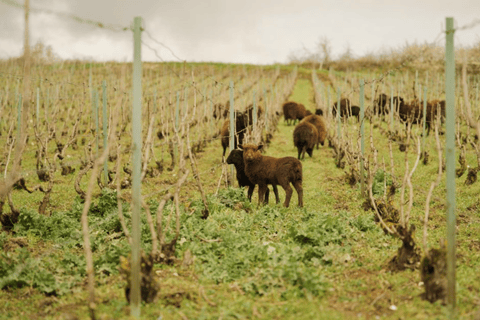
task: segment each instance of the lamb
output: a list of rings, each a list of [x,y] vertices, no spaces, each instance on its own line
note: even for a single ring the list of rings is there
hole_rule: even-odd
[[[238,183],[240,187],[244,187],[248,186],[248,191],[247,195],[249,200],[251,201],[252,196],[255,186],[255,184],[251,182],[247,176],[246,177],[244,166],[243,151],[237,149],[233,149],[230,153],[226,161],[228,165],[229,164],[233,164],[236,169],[236,175]],[[267,187],[265,195],[265,203],[268,203],[269,199],[269,190]]]
[[[310,115],[306,117],[301,121],[307,121],[314,125],[316,127],[318,135],[317,147],[317,151],[319,148],[319,144],[324,145],[325,140],[327,136],[327,127],[324,119],[322,116],[314,115]]]
[[[282,186],[286,193],[286,198],[283,205],[288,208],[293,191],[290,185],[291,182],[298,193],[298,203],[299,207],[303,207],[302,167],[301,162],[293,157],[276,158],[268,156],[263,156],[260,152],[264,145],[245,144],[238,147],[243,150],[244,154],[245,173],[252,183],[259,185],[258,195],[260,205],[264,201],[264,197],[268,183],[273,186],[277,205],[280,201],[278,194],[277,185]]]
[[[298,159],[305,159],[305,153],[306,151],[311,158],[313,154],[314,145],[318,143],[318,133],[317,129],[314,125],[307,121],[302,120],[295,128],[293,134],[294,144],[297,148],[298,152]]]

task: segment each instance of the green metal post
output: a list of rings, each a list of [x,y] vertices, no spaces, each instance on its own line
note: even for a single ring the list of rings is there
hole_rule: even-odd
[[[394,132],[394,111],[393,94],[394,94],[393,87],[391,87],[390,94],[390,131],[393,132]]]
[[[360,79],[360,95],[359,99],[360,109],[360,124],[361,146],[361,151],[360,166],[361,188],[361,193],[362,197],[365,197],[365,192],[364,171],[364,155],[365,151],[364,136],[364,117],[365,113],[364,106],[364,79]]]
[[[99,154],[99,118],[98,120],[99,116],[98,109],[99,109],[98,104],[98,92],[95,88],[94,93],[95,98],[94,103],[94,113],[95,127],[96,147],[96,158],[98,158]]]
[[[17,141],[18,145],[20,145],[20,141],[22,134],[22,96],[19,92],[18,96],[17,115]]]
[[[266,89],[264,89],[264,93],[265,109],[265,131],[267,135],[268,133],[268,100],[267,96]]]
[[[142,76],[141,47],[141,31],[142,17],[134,17],[134,48],[133,71],[133,92],[132,115],[132,136],[133,140],[132,149],[133,170],[132,175],[132,198],[133,202],[132,219],[132,243],[131,282],[130,301],[131,315],[136,318],[140,318],[140,309],[141,305],[140,292],[140,257],[141,225],[140,215],[141,211],[141,161],[142,139],[142,84],[141,80]]]
[[[455,225],[456,227],[455,209],[456,205],[455,200],[455,111],[455,70],[454,47],[454,22],[453,18],[446,18],[446,68],[445,72],[446,114],[446,178],[447,208],[446,212],[447,218],[447,278],[448,282],[447,289],[447,299],[451,312],[451,318],[454,319],[456,304],[455,277]]]
[[[257,108],[255,96],[256,91],[254,89],[253,94],[253,113],[252,117],[254,128],[256,128],[257,120]]]
[[[327,107],[326,114],[329,120],[331,118],[330,109],[330,86],[328,86],[327,89]]]
[[[177,91],[176,103],[175,112],[175,132],[178,132],[179,128],[180,109],[180,91]],[[179,154],[178,147],[178,143],[176,143],[174,147],[174,158],[175,162],[178,161],[178,152]]]
[[[426,128],[426,120],[427,112],[426,114],[427,98],[427,88],[425,85],[424,90],[423,109],[423,124],[422,143],[422,152],[425,153],[425,148],[426,132],[425,134]]]
[[[157,89],[155,89],[154,92],[153,107],[153,114],[156,114],[157,110]]]
[[[210,92],[210,109],[209,116],[210,114],[209,120],[210,124],[211,132],[213,132],[213,119],[212,121],[213,115],[213,89],[211,89]]]
[[[183,118],[187,113],[188,103],[188,87],[185,87],[184,94],[184,105],[183,116],[182,114]]]
[[[233,81],[230,81],[230,126],[229,132],[230,134],[229,147],[230,153],[235,147],[235,129],[234,108],[234,85]],[[231,165],[231,175],[233,178],[234,174],[234,165]]]
[[[418,94],[417,90],[418,86],[418,70],[415,71],[415,76],[414,91],[416,96],[418,96],[419,101],[421,98],[421,94]]]
[[[103,147],[104,151],[107,147],[108,141],[108,131],[107,104],[107,97],[106,80],[103,80],[102,85],[103,95],[102,99],[103,105],[103,113],[102,117],[103,123]],[[108,185],[108,157],[106,158],[104,162],[104,173],[105,185]]]
[[[37,129],[39,125],[39,90],[40,90],[37,86],[36,95],[36,113]]]
[[[341,94],[339,86],[337,89],[337,106],[336,110],[337,130],[337,139],[340,140],[341,132],[341,123],[340,118],[341,104],[340,106],[341,100]]]

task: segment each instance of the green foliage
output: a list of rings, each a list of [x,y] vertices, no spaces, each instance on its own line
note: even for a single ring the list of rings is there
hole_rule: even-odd
[[[6,232],[2,231],[0,231],[0,248],[2,248],[3,250],[4,245],[6,242],[8,238],[8,236]]]
[[[393,181],[391,175],[387,173],[382,170],[378,170],[375,175],[372,187],[373,194],[376,195],[383,195],[385,191],[385,184],[388,188],[388,186],[392,185]]]
[[[104,216],[113,210],[117,209],[117,198],[116,191],[105,188],[102,191],[102,193],[97,203],[96,204],[92,204],[90,208],[89,215],[94,216],[98,216],[102,217]]]
[[[360,231],[365,232],[377,228],[377,226],[373,218],[373,215],[369,214],[370,215],[360,215],[350,221],[351,226],[354,227]]]
[[[319,261],[325,254],[325,245],[342,243],[352,230],[345,222],[347,214],[343,212],[337,215],[305,211],[296,212],[301,222],[287,217],[291,209],[274,206],[264,206],[254,210],[244,210],[252,206],[239,189],[220,190],[218,197],[209,197],[210,217],[205,221],[195,214],[182,221],[181,237],[186,241],[178,249],[183,250],[189,249],[197,258],[197,264],[203,277],[219,283],[226,283],[244,279],[250,279],[242,282],[242,289],[252,295],[264,295],[279,289],[285,299],[295,296],[302,297],[306,294],[321,295],[326,291],[326,284],[318,270]],[[201,211],[203,205],[193,200],[191,207]],[[289,231],[279,234],[282,229]],[[199,239],[208,239],[208,241],[199,241]],[[273,237],[275,241],[266,240]]]
[[[65,213],[54,213],[49,217],[42,215],[32,210],[22,209],[19,216],[18,221],[14,228],[15,232],[20,235],[34,235],[44,239],[50,239],[50,240],[62,238],[70,239],[72,234],[75,234],[76,225],[78,225],[78,221]]]
[[[61,257],[56,256],[57,252],[50,252],[38,258],[32,257],[26,249],[20,249],[15,252],[3,253],[0,262],[0,288],[11,287],[33,286],[43,293],[60,295],[64,293],[75,284],[81,281],[85,275],[86,264],[83,252],[83,238],[80,220],[84,205],[81,199],[77,198],[68,212],[54,212],[49,216],[44,216],[32,210],[22,209],[19,218],[14,230],[18,236],[33,236],[56,243],[55,246],[64,250]],[[94,254],[94,264],[96,273],[109,275],[118,272],[119,255],[128,255],[129,248],[128,243],[121,234],[121,226],[117,214],[117,205],[116,192],[104,190],[98,200],[92,204],[88,215],[92,250]],[[144,222],[144,233],[150,234]],[[129,219],[129,214],[125,213],[126,219]],[[0,245],[2,241],[3,236],[0,236]],[[129,206],[124,206],[127,210]]]
[[[31,258],[29,252],[24,247],[17,250],[16,255],[9,253],[1,253],[0,258],[0,289],[9,288],[19,288],[25,286],[31,286],[46,294],[62,294],[69,288],[71,284],[65,283],[60,283],[56,281],[55,277],[52,273],[41,266],[37,259]]]

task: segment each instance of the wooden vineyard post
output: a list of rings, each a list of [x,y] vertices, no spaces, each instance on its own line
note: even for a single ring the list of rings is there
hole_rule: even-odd
[[[455,314],[456,301],[455,282],[455,223],[455,164],[455,73],[454,46],[454,21],[451,17],[446,19],[446,62],[445,77],[446,109],[446,169],[447,219],[447,282],[447,301],[450,308],[450,318],[453,319]]]
[[[134,17],[134,49],[133,72],[133,92],[132,115],[132,154],[133,165],[132,178],[132,198],[133,202],[132,219],[132,243],[131,278],[130,304],[131,314],[135,318],[140,318],[140,308],[141,304],[140,295],[140,246],[141,236],[140,238],[141,224],[140,216],[141,210],[141,161],[142,139],[142,107],[141,103],[142,97],[142,85],[141,80],[142,74],[141,51],[141,29],[142,17]]]

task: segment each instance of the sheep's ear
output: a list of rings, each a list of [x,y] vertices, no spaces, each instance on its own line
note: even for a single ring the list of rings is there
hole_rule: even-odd
[[[261,143],[259,146],[258,144],[257,150],[261,150],[263,147],[263,146]]]
[[[237,150],[238,149],[243,151],[243,145],[242,144],[238,144],[237,146]]]

